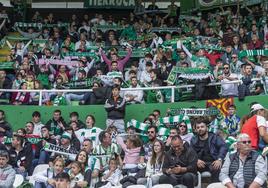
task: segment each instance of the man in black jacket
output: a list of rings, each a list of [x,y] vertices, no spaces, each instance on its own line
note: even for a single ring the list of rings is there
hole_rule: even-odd
[[[165,158],[164,163],[162,169],[164,174],[160,177],[159,182],[159,184],[171,184],[174,186],[181,184],[185,185],[188,188],[194,188],[195,184],[197,184],[197,165],[196,167],[197,161],[197,155],[194,150],[186,145],[184,145],[182,140],[180,136],[176,135],[172,138],[171,143],[171,150],[170,150],[165,154]]]
[[[124,99],[119,95],[120,91],[120,86],[116,85],[112,87],[112,96],[108,99],[106,101],[104,106],[106,111],[107,111],[107,115],[108,117],[106,121],[106,125],[107,127],[114,126],[116,127],[119,133],[124,133],[125,131],[124,122],[125,112],[125,108],[126,104]]]
[[[32,164],[32,160],[33,156],[31,144],[24,145],[24,139],[22,136],[15,134],[14,133],[12,140],[12,147],[9,151],[10,155],[10,159],[9,162],[16,171],[17,174],[20,174],[24,176],[25,178],[27,175],[27,173],[30,173],[32,169],[31,170]]]
[[[48,127],[49,125],[50,134],[53,136],[51,137],[56,136],[56,138],[60,138],[60,134],[61,136],[62,134],[67,126],[67,125],[64,120],[62,116],[61,115],[61,111],[59,110],[55,110],[53,113],[53,118],[49,120],[46,124]]]
[[[223,139],[219,136],[213,133],[208,132],[208,121],[203,117],[198,117],[195,122],[197,134],[191,140],[191,145],[196,152],[198,156],[197,167],[198,165],[198,171],[203,172],[208,170],[211,174],[211,182],[216,182],[220,181],[218,179],[223,160],[228,150],[227,146]]]
[[[12,132],[10,124],[6,121],[5,120],[5,112],[2,110],[0,110],[0,138],[5,136],[10,137],[12,137]]]

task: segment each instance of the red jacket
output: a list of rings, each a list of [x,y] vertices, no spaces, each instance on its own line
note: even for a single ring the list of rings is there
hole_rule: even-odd
[[[208,52],[205,52],[205,56],[209,59],[210,63],[210,65],[215,66],[216,64],[216,60],[220,58],[221,58],[222,54],[220,53],[213,53],[209,54]]]

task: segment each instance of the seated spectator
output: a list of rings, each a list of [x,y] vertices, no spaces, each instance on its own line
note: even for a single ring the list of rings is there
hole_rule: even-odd
[[[75,111],[73,112],[71,112],[69,116],[70,118],[70,122],[74,122],[74,121],[78,123],[78,128],[80,128],[78,129],[83,128],[87,126],[83,123],[85,122],[82,122],[79,118],[79,113]]]
[[[30,144],[25,145],[25,148],[24,145],[24,139],[22,136],[15,134],[14,133],[12,140],[12,146],[10,150],[9,149],[10,156],[10,160],[9,162],[16,171],[17,174],[19,174],[23,175],[24,178],[26,178],[27,174],[31,172],[32,168],[32,163],[33,155],[32,148]]]
[[[188,130],[187,124],[184,122],[180,122],[178,126],[179,132],[179,134],[183,141],[189,143],[189,145],[193,136],[193,133],[189,133]]]
[[[137,184],[148,185],[149,182],[147,182],[148,178],[149,177],[152,182],[152,185],[156,185],[159,184],[159,179],[162,174],[162,169],[164,161],[165,152],[165,147],[163,142],[159,140],[156,140],[153,145],[153,151],[152,156],[148,161],[146,167],[146,171],[145,178],[140,178],[137,180]]]
[[[231,154],[227,154],[219,176],[221,183],[215,183],[210,185],[211,187],[215,188],[238,187],[236,188],[249,187],[267,187],[266,183],[267,177],[267,163],[264,157],[257,152],[251,149],[251,139],[247,134],[243,133],[238,136],[237,141],[237,151]]]
[[[53,118],[48,121],[45,125],[49,126],[50,128],[50,134],[54,136],[55,137],[60,136],[62,134],[65,129],[67,125],[64,120],[62,116],[61,115],[61,111],[59,110],[55,110],[53,113]]]
[[[34,187],[37,188],[54,188],[56,184],[56,180],[55,178],[56,176],[64,171],[65,164],[63,159],[61,157],[57,157],[53,162],[53,165],[48,169],[40,172],[36,174],[33,174],[33,179],[35,180],[35,184]]]
[[[15,180],[15,176],[16,172],[12,167],[12,166],[8,164],[9,158],[9,154],[7,150],[2,150],[1,148],[0,153],[0,183],[0,187],[7,188],[12,188]]]
[[[34,127],[33,134],[37,135],[41,135],[41,130],[44,125],[43,124],[41,121],[41,115],[39,111],[34,111],[32,114],[32,122],[34,125]]]
[[[92,154],[95,155],[111,155],[108,157],[106,156],[100,157],[101,167],[102,172],[103,172],[108,169],[108,163],[110,158],[115,157],[115,155],[120,155],[121,151],[120,152],[120,147],[116,144],[111,142],[112,140],[111,135],[106,131],[102,131],[99,135],[100,144],[96,146],[93,150]]]
[[[106,188],[114,186],[117,186],[121,177],[121,173],[120,166],[117,159],[111,158],[109,161],[109,169],[107,169],[102,177],[101,181],[97,183],[95,187],[98,188],[103,187],[101,188]]]
[[[12,132],[11,125],[6,121],[5,120],[5,112],[2,110],[0,110],[0,138],[5,137],[3,136],[12,137]]]
[[[170,149],[171,141],[173,137],[179,134],[179,130],[175,127],[171,127],[170,129],[170,133],[168,137],[165,142],[165,151],[169,151]]]
[[[7,77],[6,72],[5,70],[0,70],[0,89],[11,89],[12,87],[12,81]],[[0,95],[0,99],[9,99],[10,97],[10,93],[6,92],[1,92]]]
[[[11,98],[11,104],[16,105],[27,105],[30,101],[30,92],[13,92]],[[27,90],[27,84],[26,82],[22,82],[20,86],[20,89],[25,90]]]
[[[197,166],[196,166],[198,158],[196,153],[195,152],[192,148],[185,145],[183,145],[183,142],[179,135],[173,137],[171,143],[171,147],[172,149],[165,154],[165,157],[162,169],[163,173],[163,175],[161,175],[159,180],[159,184],[171,184],[174,186],[181,184],[185,185],[188,188],[194,188],[194,187],[197,183]]]
[[[55,178],[56,182],[55,184],[55,188],[71,188],[70,181],[70,177],[67,173],[63,172],[62,172],[58,174],[57,175]]]
[[[134,89],[130,91],[127,91],[124,93],[124,97],[128,105],[129,104],[138,104],[143,103],[143,91],[141,90],[134,90]],[[137,77],[134,77],[130,78],[131,83],[130,88],[139,88]]]
[[[201,172],[208,171],[211,173],[211,182],[215,182],[219,181],[218,179],[220,171],[222,165],[222,161],[223,161],[227,152],[227,146],[220,136],[217,135],[213,133],[208,132],[208,124],[207,120],[203,117],[199,117],[201,118],[196,119],[195,123],[197,134],[191,140],[191,145],[197,154],[198,156],[197,166],[199,171]]]
[[[68,173],[69,173],[71,182],[71,187],[74,188],[79,188],[78,182],[84,181],[84,177],[82,173],[83,173],[82,171],[82,167],[80,162],[75,161],[70,164],[71,167]]]

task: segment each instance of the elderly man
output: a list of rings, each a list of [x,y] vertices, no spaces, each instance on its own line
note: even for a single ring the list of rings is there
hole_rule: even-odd
[[[163,170],[163,174],[160,178],[159,180],[159,184],[164,184],[168,183],[173,185],[174,186],[181,184],[185,185],[188,188],[194,188],[194,187],[197,182],[197,162],[198,158],[196,153],[192,148],[188,146],[183,144],[183,141],[179,135],[176,135],[172,138],[171,143],[171,150],[169,151],[165,154],[165,158],[162,169]]]
[[[267,163],[262,155],[259,155],[256,151],[252,150],[251,144],[251,140],[248,134],[243,133],[238,136],[237,143],[237,152],[231,154],[227,154],[225,161],[221,170],[219,178],[222,183],[216,183],[209,185],[209,187],[218,188],[257,188],[266,187],[267,171]]]

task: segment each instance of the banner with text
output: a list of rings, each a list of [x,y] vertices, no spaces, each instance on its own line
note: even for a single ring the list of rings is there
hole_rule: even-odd
[[[91,8],[108,9],[112,8],[115,9],[134,9],[135,5],[135,0],[85,0],[84,5],[84,7]]]
[[[207,9],[217,7],[223,6],[227,6],[236,5],[238,1],[236,0],[196,0],[196,5],[202,9]],[[240,0],[240,5],[246,6],[250,6],[255,5],[263,2],[261,1],[263,0]]]

